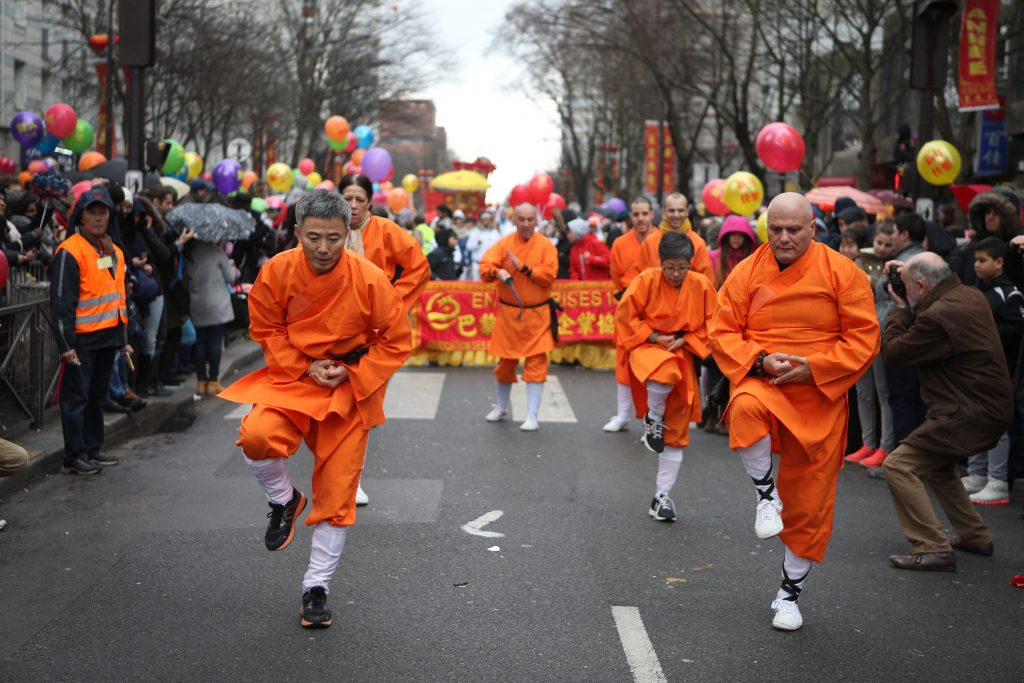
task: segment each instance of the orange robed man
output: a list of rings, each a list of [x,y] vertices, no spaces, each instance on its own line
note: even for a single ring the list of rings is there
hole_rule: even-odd
[[[489,345],[489,354],[500,358],[494,371],[497,382],[497,402],[485,418],[489,422],[498,422],[507,416],[512,385],[517,381],[516,370],[520,358],[525,358],[524,380],[527,384],[527,416],[520,428],[524,431],[537,431],[542,392],[548,369],[548,352],[553,349],[557,327],[555,303],[550,297],[552,285],[558,270],[557,250],[548,238],[536,232],[537,216],[535,207],[529,204],[520,204],[514,208],[513,222],[517,231],[501,239],[486,251],[480,263],[480,273],[484,282],[498,282],[496,319]]]
[[[797,601],[813,562],[823,562],[832,528],[835,492],[845,444],[848,413],[847,392],[870,365],[879,351],[879,327],[868,282],[853,262],[813,239],[814,225],[810,204],[799,194],[782,193],[771,202],[768,212],[768,242],[737,266],[719,292],[711,330],[712,351],[719,368],[730,381],[731,399],[726,410],[730,441],[755,485],[758,497],[754,532],[763,539],[779,535],[785,547],[782,584],[771,607],[775,610],[773,626],[780,630],[797,630],[803,625]],[[777,490],[772,475],[772,453],[780,453]]]
[[[381,268],[402,299],[407,315],[418,303],[420,294],[431,277],[431,270],[419,242],[408,232],[392,221],[372,214],[373,182],[366,176],[355,172],[343,176],[339,183],[339,191],[351,208],[352,216],[346,250],[365,258]],[[369,504],[369,498],[359,483],[357,490],[357,505]]]
[[[667,195],[664,202],[664,217],[657,230],[652,231],[650,239],[645,240],[633,265],[632,272],[639,274],[648,268],[658,267],[660,263],[658,252],[658,245],[663,235],[674,231],[685,235],[693,242],[694,252],[691,269],[707,277],[710,281],[715,282],[714,270],[705,241],[692,227],[688,217],[688,199],[682,194],[677,192]]]
[[[267,495],[271,510],[265,541],[268,550],[282,550],[293,540],[295,520],[306,506],[306,498],[289,480],[286,463],[304,439],[316,459],[312,479],[312,509],[305,523],[314,527],[309,565],[303,580],[301,622],[303,627],[327,627],[332,621],[325,599],[345,542],[347,529],[355,522],[355,498],[370,429],[384,422],[383,403],[387,380],[401,367],[411,351],[411,331],[401,299],[382,271],[370,262],[345,250],[350,210],[341,195],[322,189],[305,194],[296,205],[296,231],[300,246],[276,255],[262,267],[249,295],[251,337],[262,346],[267,366],[234,383],[219,396],[232,401],[255,404],[241,423],[239,442],[249,467]]]
[[[699,390],[692,357],[705,358],[711,353],[708,344],[708,324],[714,309],[715,289],[707,278],[689,270],[694,246],[683,234],[667,233],[659,245],[660,267],[646,270],[631,282],[620,302],[615,315],[616,332],[627,353],[631,384],[638,417],[643,417],[645,426],[644,445],[659,456],[655,493],[649,509],[649,515],[658,521],[673,521],[676,516],[675,506],[669,495],[676,481],[689,440],[689,422],[699,419],[701,410]]]
[[[610,257],[610,273],[616,289],[617,296],[621,297],[628,286],[638,273],[633,268],[643,244],[652,233],[653,210],[650,200],[645,197],[637,197],[630,206],[630,220],[633,227],[613,242]],[[617,413],[602,427],[605,432],[614,433],[627,430],[629,426],[632,403],[627,356],[616,333],[615,341],[616,361],[615,373],[617,402]]]

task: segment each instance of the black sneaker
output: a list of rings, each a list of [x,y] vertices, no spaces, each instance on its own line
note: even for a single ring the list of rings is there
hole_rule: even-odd
[[[119,459],[107,453],[101,451],[96,454],[89,456],[90,460],[99,465],[104,466],[114,466],[119,464]]]
[[[131,411],[137,411],[147,407],[147,402],[141,398],[126,395],[114,399],[118,404],[129,409]]]
[[[649,511],[649,515],[657,521],[674,521],[676,514],[673,501],[664,493],[653,498]]]
[[[300,613],[302,628],[328,628],[332,622],[332,613],[326,606],[326,589],[321,586],[315,586],[303,593]]]
[[[132,412],[131,408],[122,405],[111,398],[106,398],[102,407],[104,411],[125,414]]]
[[[288,504],[278,504],[270,503],[271,512],[267,515],[270,520],[265,537],[265,543],[268,550],[273,551],[281,550],[289,545],[294,535],[294,523],[296,518],[304,509],[306,505],[306,497],[298,490],[293,487],[293,495]]]
[[[93,475],[98,473],[103,469],[100,465],[86,456],[80,456],[73,459],[64,459],[61,470],[64,474],[70,474]]]
[[[656,421],[651,419],[648,412],[644,417],[645,433],[641,440],[645,447],[651,451],[657,453],[662,453],[664,450],[664,431],[665,425],[663,421]]]

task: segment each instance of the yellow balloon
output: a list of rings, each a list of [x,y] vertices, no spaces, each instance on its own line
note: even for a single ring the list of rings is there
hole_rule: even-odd
[[[419,187],[419,178],[414,174],[409,173],[402,178],[401,184],[403,189],[410,194],[416,192]]]
[[[768,226],[767,211],[763,211],[760,215],[757,220],[755,232],[761,244],[767,243],[767,230]]]
[[[763,187],[758,177],[746,171],[736,171],[726,181],[722,196],[723,201],[732,212],[741,215],[750,215],[761,205],[764,195]]]
[[[949,142],[942,140],[933,140],[924,144],[919,151],[916,161],[918,172],[925,181],[933,185],[950,185],[957,177],[961,168],[961,158],[956,148]]]
[[[188,170],[187,175],[187,181],[190,181],[197,177],[202,171],[204,166],[202,158],[196,152],[187,152],[185,155],[185,164]]]
[[[271,165],[267,170],[266,178],[269,186],[276,192],[282,193],[290,190],[294,182],[294,178],[291,167],[287,164],[282,162],[278,162]]]
[[[306,176],[307,178],[307,187],[314,188],[318,185],[323,182],[322,176],[319,172],[315,171]]]

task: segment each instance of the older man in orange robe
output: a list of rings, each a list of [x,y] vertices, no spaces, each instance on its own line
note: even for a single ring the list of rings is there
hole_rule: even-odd
[[[620,297],[638,273],[634,266],[643,244],[652,232],[653,211],[650,200],[645,197],[638,197],[630,206],[630,218],[633,228],[614,241],[611,249],[610,262],[610,273],[617,292]],[[620,342],[616,332],[616,361],[615,374],[617,393],[617,413],[602,427],[605,432],[614,433],[627,430],[629,426],[632,403],[627,355]]]
[[[537,217],[535,206],[522,204],[514,208],[513,222],[517,231],[500,240],[487,250],[480,263],[481,278],[486,282],[497,282],[498,307],[488,352],[500,359],[494,371],[497,382],[497,401],[485,420],[496,423],[507,416],[512,385],[517,381],[516,370],[520,359],[525,358],[524,380],[527,384],[527,416],[520,428],[524,431],[538,430],[538,416],[543,388],[547,376],[548,360],[547,353],[553,349],[557,327],[555,304],[550,295],[558,267],[557,252],[552,242],[542,234],[536,233]]]
[[[628,355],[628,367],[638,417],[643,417],[645,425],[644,446],[660,455],[655,491],[648,514],[658,521],[673,521],[676,516],[675,506],[669,495],[676,481],[689,438],[689,422],[699,419],[701,410],[699,390],[694,370],[693,357],[706,358],[710,352],[708,341],[708,323],[714,310],[715,290],[710,281],[701,274],[690,272],[690,260],[693,255],[692,243],[683,235],[671,233],[665,236],[659,247],[662,267],[645,270],[631,282],[620,302],[615,315],[616,333]]]
[[[823,561],[832,529],[835,491],[845,445],[848,413],[847,391],[870,365],[879,350],[879,327],[873,307],[873,295],[863,274],[850,260],[812,239],[814,227],[810,204],[799,194],[785,193],[774,198],[768,210],[768,242],[738,265],[721,289],[711,329],[713,356],[731,385],[731,399],[726,411],[731,447],[738,451],[747,473],[753,478],[758,497],[755,532],[762,539],[779,535],[785,547],[782,584],[772,605],[775,612],[773,626],[780,630],[796,630],[803,624],[797,601],[813,562]],[[778,490],[772,476],[772,453],[779,453]]]
[[[282,550],[293,540],[295,520],[305,507],[307,498],[291,484],[286,464],[304,439],[315,457],[312,485],[312,510],[305,523],[314,527],[309,566],[303,581],[301,620],[303,627],[327,627],[332,617],[325,604],[330,580],[339,562],[348,529],[355,521],[355,498],[370,429],[384,422],[383,401],[387,380],[403,364],[411,349],[411,333],[401,298],[380,269],[359,256],[346,253],[344,247],[351,213],[341,195],[321,189],[304,195],[295,208],[299,247],[279,254],[262,267],[249,296],[251,337],[263,347],[267,366],[239,380],[219,395],[228,400],[255,405],[241,425],[239,442],[249,466],[266,493],[271,509],[265,542],[268,550]]]

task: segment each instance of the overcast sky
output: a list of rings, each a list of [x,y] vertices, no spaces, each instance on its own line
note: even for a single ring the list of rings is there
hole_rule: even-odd
[[[503,200],[513,185],[526,181],[536,172],[550,169],[557,164],[559,153],[559,133],[553,106],[531,99],[514,87],[521,70],[504,50],[491,48],[493,39],[500,29],[506,9],[514,3],[509,0],[423,0],[423,6],[433,13],[437,48],[449,50],[456,67],[419,95],[433,100],[437,109],[437,123],[446,128],[449,146],[459,159],[471,161],[480,156],[488,157],[498,168],[490,177],[492,187],[487,199],[492,202]]]

